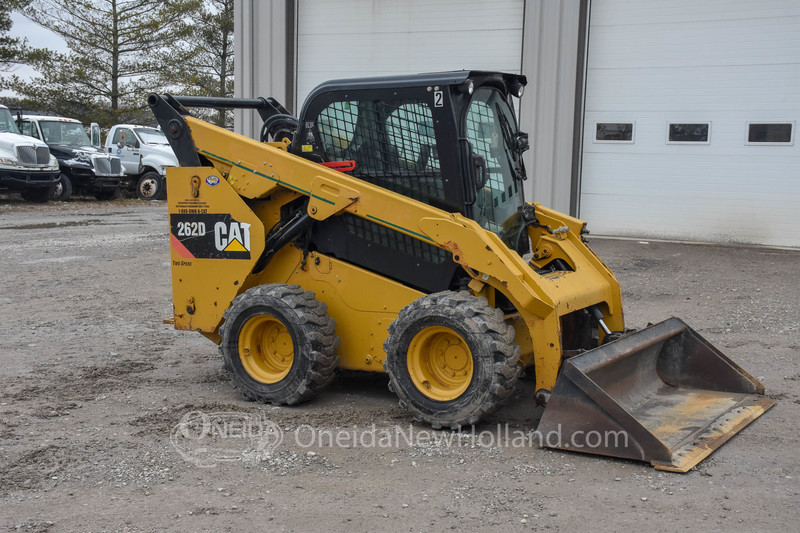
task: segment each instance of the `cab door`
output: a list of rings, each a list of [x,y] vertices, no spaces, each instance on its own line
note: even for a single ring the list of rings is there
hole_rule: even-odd
[[[115,131],[112,143],[116,146],[114,154],[119,157],[126,174],[134,175],[139,173],[141,160],[140,143],[131,128],[119,128]]]
[[[23,119],[17,122],[19,128],[22,134],[36,138],[41,140],[41,136],[37,128],[36,122],[27,119]]]

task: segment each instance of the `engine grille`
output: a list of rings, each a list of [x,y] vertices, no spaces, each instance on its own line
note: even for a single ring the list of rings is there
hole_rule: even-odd
[[[118,157],[98,155],[92,157],[92,161],[96,175],[108,175],[119,176],[121,169],[121,162]]]
[[[111,166],[109,160],[104,156],[94,156],[92,160],[96,175],[107,175],[111,174]]]
[[[17,145],[15,148],[18,160],[24,165],[45,165],[49,163],[50,157],[49,147],[43,146],[31,146]]]

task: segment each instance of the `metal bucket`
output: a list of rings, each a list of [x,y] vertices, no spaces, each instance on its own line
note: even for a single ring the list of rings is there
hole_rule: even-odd
[[[561,449],[646,461],[661,470],[685,473],[776,403],[764,396],[764,386],[715,348],[680,319],[672,318],[565,361],[537,430],[544,446]]]

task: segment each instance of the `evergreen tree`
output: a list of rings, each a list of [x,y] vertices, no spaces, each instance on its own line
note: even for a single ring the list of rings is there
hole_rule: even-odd
[[[176,93],[196,96],[233,97],[234,71],[234,49],[233,45],[234,17],[234,0],[207,0],[201,10],[192,20],[192,29],[182,43],[183,50],[182,54],[186,59],[178,69],[170,71],[170,80],[176,87]],[[191,112],[224,127],[233,128],[233,112],[222,110],[209,112],[196,109]]]
[[[0,72],[8,72],[18,65],[26,64],[44,59],[48,53],[44,50],[34,49],[29,46],[26,39],[22,38],[13,38],[8,35],[13,23],[10,16],[12,11],[22,9],[28,2],[28,0],[4,0],[0,7]],[[4,79],[0,82],[0,88],[2,88],[2,82]]]
[[[201,3],[197,0],[30,0],[23,12],[28,18],[58,34],[66,41],[69,52],[31,63],[41,75],[31,80],[24,80],[17,76],[12,76],[7,85],[25,99],[41,102],[43,110],[71,116],[85,122],[96,121],[107,127],[114,123],[126,121],[153,122],[145,103],[147,92],[161,89],[161,81],[166,71],[177,68],[185,59],[179,52],[184,50],[178,45],[191,29],[187,23]]]

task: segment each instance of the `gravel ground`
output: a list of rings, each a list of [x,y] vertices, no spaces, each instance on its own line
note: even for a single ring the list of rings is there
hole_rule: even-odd
[[[532,407],[531,383],[522,381],[510,406],[451,446],[442,440],[447,434],[412,425],[388,389],[385,376],[344,373],[316,400],[295,408],[265,407],[244,401],[224,374],[216,346],[198,334],[176,331],[161,321],[171,315],[167,214],[165,203],[76,201],[38,206],[0,197],[0,306],[4,328],[0,343],[0,526],[12,531],[131,531],[176,530],[362,531],[519,530],[669,531],[680,530],[788,531],[797,527],[800,490],[796,451],[800,430],[799,307],[800,251],[595,239],[591,244],[621,280],[629,327],[640,327],[672,315],[681,317],[724,352],[763,381],[778,405],[688,474],[662,473],[640,463],[541,449],[498,445],[497,424],[507,424],[512,432],[529,432],[542,413]],[[251,434],[229,439],[230,448],[186,449],[192,426],[183,434],[173,429],[199,412],[230,420],[264,420],[263,426],[284,435],[268,456]],[[345,437],[338,446],[307,446],[310,436],[387,434],[397,426],[412,438],[372,448]]]

